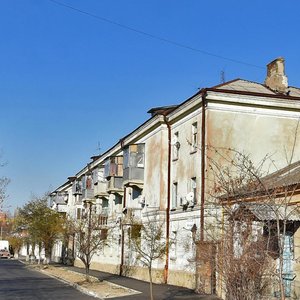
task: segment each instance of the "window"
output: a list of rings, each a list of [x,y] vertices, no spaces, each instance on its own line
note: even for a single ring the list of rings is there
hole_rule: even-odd
[[[144,144],[139,144],[137,147],[137,155],[136,159],[137,163],[137,167],[142,168],[144,167]]]
[[[96,168],[92,171],[92,181],[94,185],[97,185],[99,180],[99,170],[100,169]]]
[[[194,197],[193,198],[194,200],[193,201],[195,205],[197,202],[197,184],[196,177],[192,177],[194,178],[191,178],[191,192],[192,192]]]
[[[197,122],[196,122],[192,124],[192,128],[191,145],[191,152],[193,152],[197,151],[198,141],[198,135],[197,126]]]
[[[107,225],[108,219],[108,217],[104,215],[99,215],[98,219],[98,223],[100,226],[104,226]]]
[[[138,198],[142,193],[142,189],[141,189],[137,187],[132,187],[132,191],[131,196],[132,200]]]
[[[144,154],[145,148],[144,144],[132,144],[125,148],[123,152],[124,162],[124,169],[131,167],[136,168],[144,168]]]
[[[178,190],[178,183],[176,182],[177,183],[173,183],[172,194],[172,208],[176,208],[177,206]]]
[[[88,175],[85,180],[85,188],[88,189],[92,189],[93,182],[92,181],[92,176],[90,175]]]
[[[138,224],[135,224],[131,226],[131,238],[137,240],[141,238],[141,233],[142,225]]]
[[[101,229],[100,238],[100,240],[107,240],[108,233],[108,229],[104,228],[106,229]]]
[[[105,163],[104,171],[104,175],[107,179],[107,177],[116,176],[123,176],[123,157],[121,156],[111,156]]]
[[[179,155],[179,150],[180,146],[179,139],[179,132],[175,132],[173,136],[172,142],[173,148],[173,160],[174,160],[178,159]]]

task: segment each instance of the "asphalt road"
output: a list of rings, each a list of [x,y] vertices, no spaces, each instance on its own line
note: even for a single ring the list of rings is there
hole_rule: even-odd
[[[70,299],[75,300],[96,300],[92,297],[84,294],[72,287],[60,281],[36,271],[26,268],[26,266],[17,260],[0,259],[0,300],[15,300],[20,299],[25,300],[49,300],[53,299],[58,300],[66,300]]]

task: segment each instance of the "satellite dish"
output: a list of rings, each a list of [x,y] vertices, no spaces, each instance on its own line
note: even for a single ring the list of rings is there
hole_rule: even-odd
[[[189,202],[193,202],[194,200],[194,193],[193,192],[189,192],[186,196],[186,200]]]
[[[179,140],[175,137],[173,137],[171,141],[171,145],[175,145],[178,141]]]
[[[185,206],[188,205],[189,201],[185,198],[182,198],[181,201],[181,206]]]

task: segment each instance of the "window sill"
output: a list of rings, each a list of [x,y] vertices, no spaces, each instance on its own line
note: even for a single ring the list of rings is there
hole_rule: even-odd
[[[196,208],[199,208],[199,204],[197,203],[192,206],[188,206],[187,209],[183,209],[183,207],[181,206],[174,207],[170,208],[170,212],[175,213],[175,212],[177,213],[181,213],[192,212],[198,209]]]

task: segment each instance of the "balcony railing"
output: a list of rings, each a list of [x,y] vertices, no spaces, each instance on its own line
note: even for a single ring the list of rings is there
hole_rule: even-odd
[[[143,183],[144,179],[144,168],[134,167],[129,167],[125,169],[124,168],[123,174],[123,178],[124,182],[134,182]]]
[[[131,183],[143,184],[144,178],[144,158],[145,145],[143,144],[133,144],[128,146],[128,147],[124,149],[124,167],[123,174],[124,184]]]
[[[57,207],[57,212],[62,213],[66,213],[68,210],[68,206],[65,204],[59,204]]]
[[[54,194],[56,195],[52,195],[50,199],[51,199],[51,203],[54,204],[52,203],[61,204],[66,204],[68,201],[68,194]]]
[[[94,189],[83,189],[82,192],[82,199],[83,201],[88,200],[93,200],[94,198]]]
[[[107,192],[111,193],[112,192],[122,192],[123,190],[123,177],[119,177],[113,176],[114,177],[110,177],[110,178],[107,182]]]
[[[98,182],[98,184],[94,186],[94,196],[97,197],[102,196],[106,196],[108,195],[107,188],[107,183],[106,181],[104,182]]]

